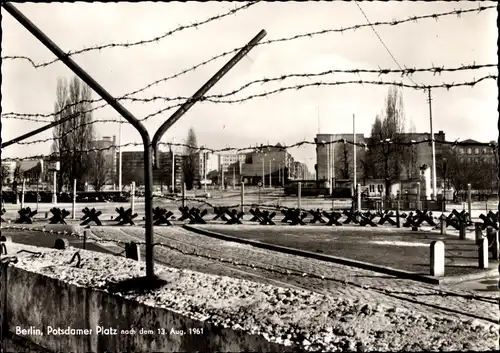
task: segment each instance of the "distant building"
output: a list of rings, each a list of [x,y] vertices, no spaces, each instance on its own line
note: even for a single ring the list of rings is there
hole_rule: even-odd
[[[206,175],[208,180],[208,174],[213,171],[218,169],[219,156],[211,152],[201,151],[199,153],[199,179],[203,181]]]
[[[298,179],[298,169],[294,167],[294,158],[279,144],[275,147],[256,148],[256,151],[252,152],[246,154],[245,162],[241,166],[241,177],[244,182],[251,185],[255,185],[260,182],[264,186],[269,186],[269,178],[271,178],[271,185],[276,186],[286,184],[288,180],[294,179]]]
[[[338,142],[329,144],[329,143],[337,140],[354,141],[354,137],[352,133],[350,134],[318,134],[315,139],[318,144],[316,150],[316,176],[317,180],[330,180],[334,186],[336,179],[348,180],[352,180],[354,175],[354,163],[353,158],[354,144]],[[425,165],[432,166],[432,154],[431,141],[424,143],[418,143],[414,145],[414,154],[410,157],[416,159],[409,164],[412,169],[403,170],[401,178],[406,179],[418,178],[419,174],[419,166]],[[360,146],[356,146],[356,177],[359,182],[367,178],[363,169],[363,162],[366,156],[366,149]],[[430,133],[403,133],[402,140],[406,142],[414,141],[419,142],[430,138]],[[436,165],[442,166],[442,159],[447,148],[447,145],[435,143],[435,147]],[[356,134],[356,142],[368,146],[375,142],[370,137],[366,137],[362,134]],[[434,134],[435,141],[445,141],[445,135],[443,131]],[[444,173],[442,167],[437,167],[437,182],[443,179]]]
[[[144,151],[122,151],[122,185],[130,185],[134,181],[138,187],[139,186],[144,185]],[[165,186],[171,187],[172,183],[172,154],[169,152],[160,152],[159,157],[159,162],[160,168],[157,170],[153,170],[153,184],[157,186]],[[183,169],[183,156],[174,153],[174,184],[176,190],[181,190],[183,179],[182,171]],[[118,164],[116,168],[118,169]]]
[[[108,165],[111,167],[109,179],[110,181],[107,183],[118,183],[118,158],[116,144],[116,136],[111,137],[107,136],[103,136],[101,140],[93,140],[91,143],[91,149],[95,149],[103,154],[106,160]]]

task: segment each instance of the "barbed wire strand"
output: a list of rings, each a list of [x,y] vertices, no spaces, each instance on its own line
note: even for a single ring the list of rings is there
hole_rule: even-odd
[[[251,1],[239,7],[198,22],[187,25],[182,25],[159,36],[150,39],[127,43],[111,43],[70,51],[65,55],[69,57],[93,51],[98,51],[100,52],[105,49],[116,48],[130,48],[136,46],[144,45],[156,42],[157,43],[166,38],[184,30],[194,28],[198,29],[198,27],[217,20],[233,15],[242,10],[248,9],[250,7],[255,5],[261,1],[257,0],[255,1]],[[60,61],[59,57],[50,61],[40,63],[36,63],[31,58],[24,56],[3,56],[1,60],[14,60],[16,59],[28,61],[35,69],[46,67]]]
[[[403,70],[402,67],[387,46],[377,31],[374,26],[371,25],[371,22],[362,8],[358,1],[354,1],[357,6],[366,20],[377,37],[383,46],[396,64],[399,68],[401,70]],[[409,75],[408,78],[414,85],[418,84],[414,81],[412,79]]]
[[[393,26],[409,22],[417,21],[421,19],[428,19],[433,18],[437,20],[441,17],[453,15],[457,15],[459,18],[463,13],[481,12],[488,9],[497,8],[494,6],[480,6],[476,9],[461,9],[448,12],[428,14],[429,15],[413,16],[403,20],[397,20],[367,24],[356,25],[344,28],[336,29],[328,29],[324,30],[299,34],[291,37],[285,37],[266,41],[258,43],[257,46],[281,42],[291,41],[301,38],[309,38],[318,35],[334,32],[338,32],[342,33],[346,31],[353,30],[369,26],[389,25]],[[158,84],[178,77],[182,75],[195,70],[200,67],[218,59],[237,52],[243,47],[239,47],[215,56],[196,65],[171,76],[166,77],[155,81],[135,91],[128,93],[121,97],[115,98],[118,100],[125,98],[146,90],[151,87]],[[63,108],[60,112],[40,115],[41,114],[23,114],[22,116],[52,117],[63,112],[65,108]],[[87,103],[94,103],[102,101],[102,99],[97,99],[95,100],[91,100],[81,101]],[[68,107],[79,104],[79,102],[71,103],[66,107]],[[16,113],[6,113],[12,115]]]
[[[366,150],[382,145],[413,146],[426,143],[431,143],[431,139],[427,138],[420,140],[401,141],[397,139],[389,139],[374,141],[367,143],[349,141],[345,139],[338,139],[330,142],[302,141],[287,145],[274,145],[266,144],[266,145],[242,147],[243,148],[228,147],[216,149],[205,147],[194,147],[184,143],[162,142],[159,143],[160,146],[181,147],[187,148],[193,151],[217,153],[230,152],[240,153],[248,151],[253,151],[278,150],[283,151],[307,145],[314,145],[318,147],[323,147],[329,145],[340,143],[355,145]],[[144,146],[140,143],[133,142],[120,145],[111,145],[107,147],[86,149],[80,149],[62,150],[56,153],[49,155],[38,155],[26,157],[12,158],[3,158],[2,161],[15,161],[35,159],[50,158],[77,153],[87,153],[103,151],[107,151],[118,148]],[[487,143],[480,142],[450,141],[434,140],[436,144],[449,145],[453,148],[459,146],[466,146],[487,147],[495,149],[498,145],[494,141]],[[48,139],[30,142],[21,142],[17,143],[26,145],[43,142],[53,141],[53,137]]]
[[[309,77],[329,73],[330,70],[323,73],[311,74],[293,74],[267,79],[259,79],[246,84],[237,89],[227,93],[201,97],[194,100],[195,101],[230,104],[241,103],[252,99],[265,97],[287,91],[304,89],[302,88],[325,86],[336,86],[352,84],[364,84],[384,86],[397,86],[415,89],[444,88],[448,90],[454,87],[461,87],[468,86],[472,87],[481,82],[488,79],[497,79],[498,75],[489,75],[470,81],[455,83],[447,83],[431,85],[413,85],[392,81],[370,81],[362,80],[344,81],[324,82],[320,81],[303,84],[282,87],[278,89],[252,95],[242,98],[230,100],[219,99],[221,98],[237,94],[252,85],[258,83],[265,83],[273,81],[280,81],[292,76]],[[65,134],[61,138],[84,126],[99,123],[127,123],[129,122],[116,119],[103,119],[90,121],[77,126]],[[138,120],[144,121],[180,106],[185,102],[181,102],[160,109]],[[92,112],[105,106],[106,104],[81,112],[82,114]],[[40,122],[52,122],[48,120],[42,120],[23,118],[21,119]],[[42,116],[48,116],[52,114],[25,114],[23,115]],[[176,99],[182,99],[188,97],[177,97]],[[10,117],[20,119],[20,116]]]

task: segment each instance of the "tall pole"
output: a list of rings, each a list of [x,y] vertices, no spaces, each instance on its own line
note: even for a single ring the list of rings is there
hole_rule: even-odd
[[[236,185],[235,172],[235,166],[233,163],[233,188],[234,190]]]
[[[175,158],[173,150],[171,148],[170,153],[171,151],[172,160],[171,177],[171,183],[172,193],[175,193]]]
[[[262,186],[264,189],[265,185],[265,177],[264,162],[264,155],[262,158]]]
[[[119,161],[118,180],[118,184],[119,190],[121,193],[122,189],[122,121],[121,123],[122,118],[120,115],[119,130]]]
[[[356,140],[355,121],[355,116],[353,113],[353,164],[354,168],[353,173],[353,181],[354,195],[356,195],[357,180],[356,171]]]
[[[332,193],[332,189],[330,173],[331,172],[330,163],[331,162],[330,153],[331,144],[329,143],[328,143],[326,151],[327,155],[327,179],[329,191],[329,195],[333,194]],[[331,141],[331,137],[329,137],[329,142]]]
[[[53,173],[53,204],[56,205],[57,203],[57,183],[56,185],[57,179],[57,171],[54,170]]]
[[[40,196],[39,191],[40,177],[38,177],[37,180],[37,204],[36,209],[38,212],[39,204],[39,198]]]
[[[221,190],[224,190],[225,183],[224,178],[224,166],[225,165],[221,164]]]
[[[271,162],[271,158],[269,161],[269,188],[272,188],[272,177]]]
[[[435,141],[433,131],[432,115],[431,96],[431,90],[429,87],[428,91],[429,113],[430,123],[430,127],[432,155],[432,181],[433,195],[432,199],[435,200],[437,199],[437,193],[436,195],[437,190],[436,185],[437,181],[436,180],[436,171],[435,150]]]
[[[207,191],[207,157],[205,152],[203,152],[203,165],[204,189],[205,194]]]
[[[279,187],[279,183],[280,185],[282,181],[281,178],[281,163],[279,163],[278,168],[278,185]]]
[[[76,177],[73,181],[73,192],[72,209],[72,219],[75,220],[76,218],[76,184],[77,182]]]

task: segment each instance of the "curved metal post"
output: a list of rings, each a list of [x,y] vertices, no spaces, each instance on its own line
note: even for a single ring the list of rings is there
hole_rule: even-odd
[[[52,52],[69,68],[81,79],[119,113],[132,125],[137,129],[141,136],[144,144],[145,201],[145,210],[146,228],[145,232],[146,252],[146,277],[154,277],[153,256],[153,244],[152,199],[152,147],[150,141],[150,137],[144,125],[136,118],[77,64],[26,17],[10,3],[2,3],[2,6],[19,22],[43,44]]]

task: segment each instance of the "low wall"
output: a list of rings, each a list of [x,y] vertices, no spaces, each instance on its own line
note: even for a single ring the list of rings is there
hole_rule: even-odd
[[[290,351],[292,349],[266,341],[263,337],[220,327],[188,318],[166,309],[149,306],[95,289],[75,286],[53,278],[9,266],[6,271],[7,283],[6,304],[6,320],[9,331],[29,340],[38,345],[53,351],[76,352],[99,352],[110,351],[114,352],[191,351],[262,351],[267,352]],[[63,333],[58,335],[48,331],[50,327],[56,330],[69,328],[87,330],[81,334]],[[126,333],[121,331],[135,329],[135,333]],[[140,333],[141,329],[152,332]],[[97,332],[99,326],[102,330]]]

